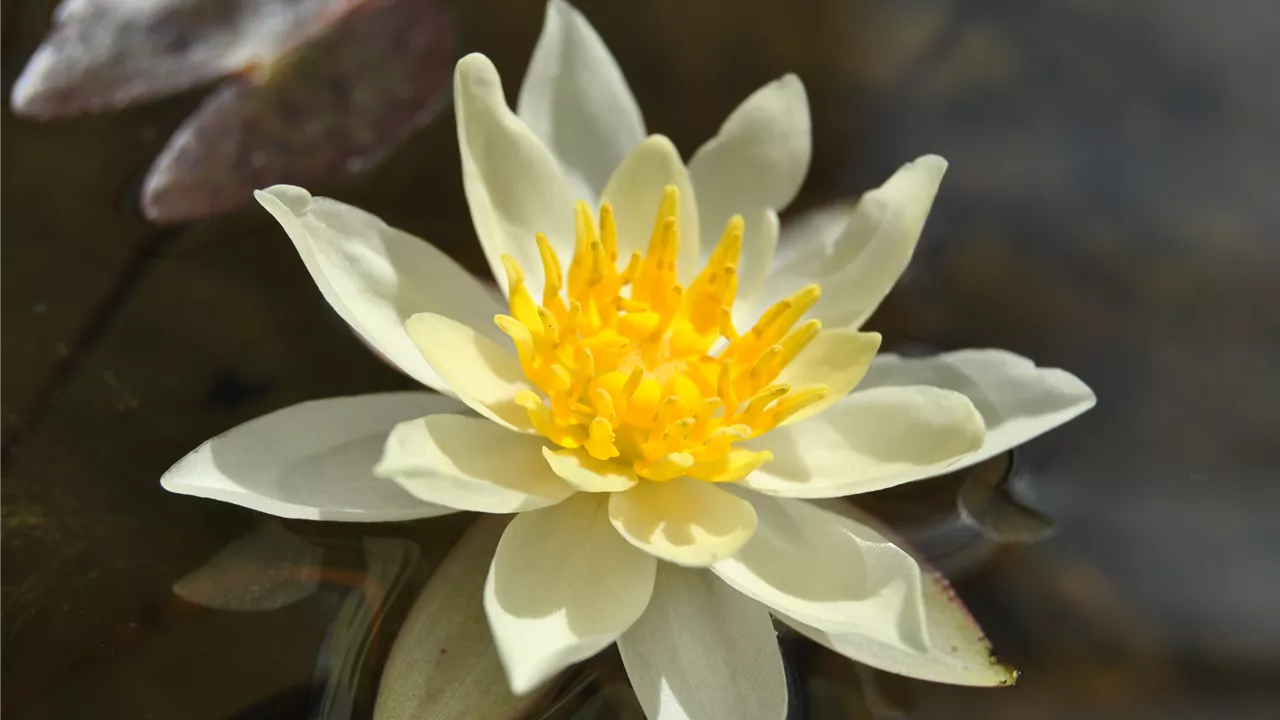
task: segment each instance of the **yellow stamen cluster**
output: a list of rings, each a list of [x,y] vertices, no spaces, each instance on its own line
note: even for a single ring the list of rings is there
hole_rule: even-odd
[[[731,320],[744,227],[741,216],[732,218],[702,271],[686,290],[675,278],[679,244],[677,188],[665,187],[646,254],[635,252],[619,271],[616,222],[608,202],[601,205],[598,225],[586,202],[575,205],[576,248],[566,277],[551,245],[541,233],[536,238],[546,281],[540,306],[525,286],[523,270],[510,255],[502,258],[508,281],[510,315],[497,315],[494,322],[514,341],[524,373],[541,392],[524,391],[515,398],[540,433],[564,449],[582,449],[596,461],[627,462],[639,477],[661,482],[683,476],[710,481],[737,481],[771,458],[771,454],[731,447],[734,442],[760,435],[828,394],[827,386],[792,387],[774,380],[820,331],[818,320],[798,321],[819,298],[820,288],[812,284],[769,308],[749,332],[739,335]]]

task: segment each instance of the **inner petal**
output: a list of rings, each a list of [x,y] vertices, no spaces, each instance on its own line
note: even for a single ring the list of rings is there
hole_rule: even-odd
[[[645,251],[622,257],[618,247],[638,246],[634,238],[622,243],[612,206],[604,201],[597,218],[584,201],[575,206],[575,250],[566,267],[542,234],[535,239],[547,286],[536,300],[525,286],[525,270],[510,255],[503,258],[510,308],[494,322],[514,342],[521,368],[533,387],[515,396],[536,431],[577,456],[628,468],[640,479],[664,482],[684,477],[711,482],[735,482],[771,458],[771,454],[733,447],[735,442],[756,437],[822,403],[833,391],[828,385],[808,382],[795,386],[778,378],[820,336],[820,322],[802,319],[822,294],[813,284],[768,308],[753,326],[741,333],[732,320],[745,225],[741,216],[732,216],[702,270],[686,286],[679,281],[677,264],[681,248],[680,193],[674,184],[664,187]]]

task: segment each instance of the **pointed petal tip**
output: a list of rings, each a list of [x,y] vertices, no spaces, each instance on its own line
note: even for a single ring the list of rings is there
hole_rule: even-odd
[[[499,74],[492,60],[482,53],[472,52],[460,58],[455,66],[455,80],[460,86],[464,84],[471,85],[481,83],[499,81]]]
[[[949,167],[949,162],[941,156],[936,154],[926,154],[907,164],[907,167],[918,167],[922,170],[927,171],[932,175],[936,175],[939,179],[943,176]]]
[[[553,12],[570,14],[575,15],[582,15],[575,6],[565,0],[549,0],[546,9],[546,13],[548,16]]]
[[[795,73],[789,72],[780,77],[775,82],[790,92],[796,93],[799,96],[794,100],[808,104],[807,89],[801,77]]]
[[[282,208],[296,216],[301,216],[308,212],[314,199],[310,192],[303,188],[291,185],[279,184],[258,190],[254,190],[254,197],[258,203],[274,215],[278,209]]]

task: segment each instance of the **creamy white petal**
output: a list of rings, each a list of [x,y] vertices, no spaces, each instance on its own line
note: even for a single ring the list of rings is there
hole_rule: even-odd
[[[907,649],[863,633],[822,630],[775,610],[775,615],[802,634],[844,656],[891,673],[937,682],[973,686],[1010,685],[1017,679],[1017,671],[997,661],[981,629],[941,574],[921,562],[924,623],[930,640],[929,647],[923,651]],[[825,507],[869,527],[874,527],[876,522],[843,501],[821,501]]]
[[[755,214],[754,220],[749,213],[744,216],[746,227],[738,276],[739,280],[737,296],[732,317],[736,327],[744,331],[752,327],[764,309],[759,302],[768,281],[779,240],[780,225],[777,213],[771,209],[765,209]],[[714,246],[719,236],[713,236],[702,242],[704,246]],[[751,230],[753,224],[758,232]]]
[[[766,227],[755,221],[762,211],[784,209],[796,195],[808,170],[812,148],[810,113],[804,85],[796,75],[788,74],[758,89],[738,106],[722,124],[717,134],[698,149],[689,162],[689,170],[698,194],[703,252],[708,255],[729,219],[739,213],[746,221],[740,277],[753,279],[746,288],[740,285],[739,296],[749,303],[759,291],[753,280],[766,277],[772,253]]]
[[[303,188],[279,185],[255,193],[255,197],[285,229],[320,291],[336,312],[379,352],[407,374],[432,388],[448,391],[414,347],[404,330],[404,321],[416,312],[442,312],[494,339],[501,336],[492,325],[492,314],[503,311],[495,296],[451,258],[427,242],[389,226],[372,214],[328,198],[313,197]]]
[[[543,446],[542,453],[551,470],[567,483],[578,490],[585,492],[619,492],[624,491],[636,485],[639,480],[628,464],[619,462],[603,461],[593,458],[583,450],[554,449]]]
[[[527,432],[532,432],[527,412],[514,403],[516,392],[531,388],[506,337],[497,342],[467,326],[445,317],[429,313],[413,315],[406,323],[407,333],[431,368],[448,388],[470,407],[485,417],[510,429]]]
[[[713,483],[684,478],[662,482],[644,481],[627,491],[613,494],[609,501],[609,517],[614,527],[631,544],[661,559],[684,566],[706,566],[738,551],[756,530],[757,517],[750,503],[719,488]]]
[[[573,197],[595,203],[614,169],[645,137],[646,133],[641,111],[618,64],[597,32],[579,10],[561,0],[552,0],[547,5],[544,23],[524,77],[517,104],[517,114],[537,134],[556,157],[576,191]]]
[[[421,392],[376,394],[311,401],[279,410],[238,426],[202,444],[167,471],[160,482],[170,492],[224,501],[281,517],[303,519],[378,522],[430,517],[453,512],[450,508],[419,500],[392,482],[372,474],[388,433],[399,422],[426,414],[466,412],[464,405],[449,397]]]
[[[457,126],[463,174],[463,184],[475,229],[492,271],[505,291],[505,273],[499,257],[505,252],[515,258],[525,270],[527,283],[534,297],[540,297],[544,279],[535,240],[536,233],[544,233],[562,259],[571,257],[573,246],[573,195],[555,157],[535,134],[506,104],[501,81],[490,59],[475,52],[462,58],[456,66],[454,91]]]
[[[509,513],[542,508],[559,502],[574,493],[574,489],[554,474],[541,457],[544,441],[537,436],[515,433],[486,419],[459,415],[432,415],[399,423],[388,436],[382,458],[375,469],[376,474],[394,481],[415,497],[456,509],[492,513]]]
[[[787,683],[774,627],[767,609],[728,587],[709,572],[663,564],[659,566],[653,597],[641,618],[618,641],[619,650],[635,693],[649,720],[783,720],[787,712]]]
[[[861,327],[897,281],[911,259],[948,163],[940,157],[929,155],[902,166],[884,185],[863,195],[856,203],[823,211],[821,215],[792,227],[791,222],[783,225],[779,254],[762,295],[762,302],[773,302],[812,282],[823,285],[824,296],[809,314],[829,327]]]
[[[921,571],[913,558],[876,530],[803,501],[743,492],[755,508],[760,522],[753,538],[738,553],[711,566],[712,570],[732,587],[776,610],[830,632],[860,632],[895,647],[923,653],[931,644],[924,622]]]
[[[655,226],[655,221],[663,190],[666,185],[675,185],[679,192],[679,220],[680,246],[677,258],[677,276],[681,283],[689,283],[700,270],[698,206],[692,182],[676,148],[667,137],[652,134],[632,151],[613,172],[602,194],[602,200],[612,204],[617,224],[619,264],[624,266],[634,251],[646,252]]]
[[[485,586],[484,605],[497,649],[512,690],[519,695],[530,691],[569,665],[590,657],[611,644],[640,617],[648,603],[653,589],[657,560],[627,544],[611,527],[607,513],[607,496],[600,494],[580,493],[555,506],[515,516],[499,543]]]
[[[770,495],[807,498],[834,497],[883,489],[947,472],[959,459],[983,446],[985,434],[983,419],[968,398],[959,392],[925,386],[907,386],[856,390],[807,422],[782,427],[741,444],[747,449],[772,452],[773,459],[744,479],[740,484]]]
[[[995,349],[966,349],[924,358],[905,358],[892,354],[876,356],[859,389],[908,385],[929,385],[950,389],[966,395],[982,415],[986,426],[985,442],[981,448],[957,462],[948,471],[962,469],[1004,452],[1071,420],[1096,405],[1096,396],[1084,382],[1065,370],[1039,367],[1031,360],[1007,351]]]
[[[868,333],[845,329],[827,330],[823,329],[778,376],[777,382],[789,384],[795,388],[815,384],[826,385],[830,392],[826,397],[786,419],[783,424],[793,424],[816,415],[837,402],[859,384],[881,343],[880,333]]]

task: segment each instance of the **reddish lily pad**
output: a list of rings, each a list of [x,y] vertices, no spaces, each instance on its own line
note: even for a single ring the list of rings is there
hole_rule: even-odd
[[[149,219],[162,223],[175,223],[229,210],[248,202],[253,189],[280,183],[310,185],[365,169],[380,160],[415,130],[427,123],[447,101],[452,55],[447,21],[437,0],[393,0],[385,4],[370,2],[356,8],[329,32],[272,65],[262,74],[233,79],[218,90],[178,129],[151,168],[143,187],[142,208]]]
[[[436,115],[447,100],[452,63],[451,23],[439,0],[66,0],[56,11],[54,29],[37,50],[13,88],[12,104],[17,114],[44,120],[125,107],[230,75],[176,131],[143,182],[142,210],[152,222],[173,224],[231,210],[249,202],[254,189],[280,183],[313,185],[371,167]]]

